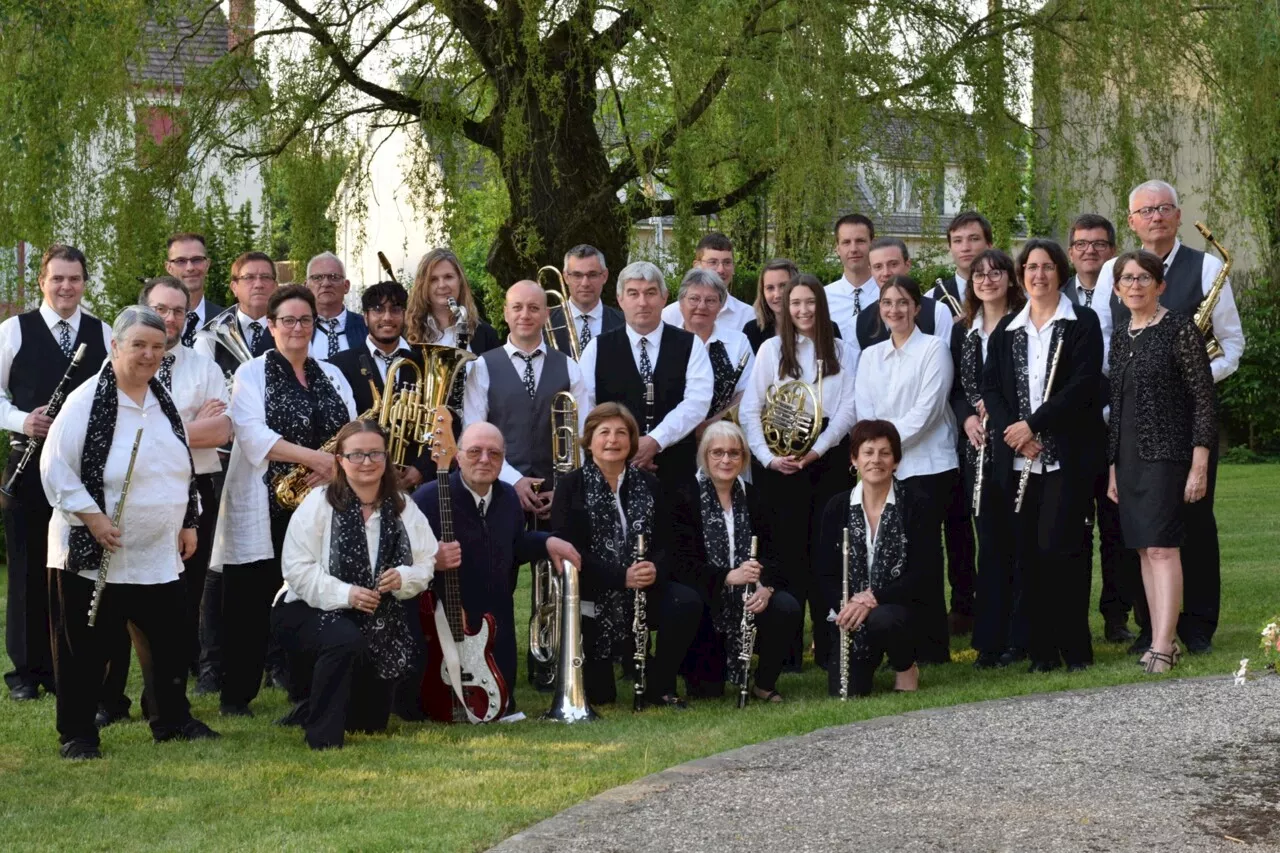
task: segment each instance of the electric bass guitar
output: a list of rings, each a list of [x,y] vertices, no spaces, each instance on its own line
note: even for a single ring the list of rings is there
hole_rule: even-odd
[[[489,722],[499,717],[507,706],[510,693],[495,659],[496,619],[487,612],[474,630],[469,626],[463,606],[458,569],[436,572],[432,588],[420,598],[420,617],[427,643],[427,664],[421,685],[421,708],[430,719],[442,722]],[[436,461],[441,542],[454,542],[449,471],[457,453],[452,426],[452,416],[444,405],[435,410],[431,442],[432,458]],[[441,605],[452,644],[458,654],[457,690],[445,655],[436,620],[437,604]]]

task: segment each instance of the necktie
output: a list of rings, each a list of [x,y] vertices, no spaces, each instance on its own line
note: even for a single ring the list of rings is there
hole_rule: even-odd
[[[386,369],[389,369],[390,365],[398,356],[398,352],[389,354],[383,352],[377,349],[374,353],[375,357],[382,361]]]
[[[259,346],[261,342],[263,327],[258,321],[254,321],[249,324],[250,334],[249,346],[251,353],[257,354]]]
[[[477,507],[479,515],[482,519],[485,518],[486,512],[486,502],[484,498],[481,498],[478,503]]]
[[[161,365],[158,372],[159,379],[166,389],[172,392],[172,367],[175,361],[175,356],[172,354],[165,354],[162,359]]]
[[[580,350],[585,348],[592,338],[589,322],[589,317],[585,314],[580,314],[579,319],[582,324],[582,330],[579,339]]]
[[[526,390],[531,398],[535,397],[536,389],[535,377],[533,363],[534,359],[542,355],[542,350],[537,350],[533,353],[528,355],[518,351],[514,354],[525,362],[525,366],[522,379]]]
[[[71,326],[66,320],[59,320],[57,324],[59,345],[65,356],[70,357],[72,352]]]
[[[642,338],[640,342],[640,355],[639,368],[642,380],[646,385],[652,382],[653,376],[653,368],[647,350],[647,338]]]
[[[199,320],[199,314],[193,311],[189,311],[186,316],[186,323],[181,338],[181,345],[189,347],[194,345],[196,328]]]
[[[1086,289],[1082,288],[1082,292],[1085,307],[1091,307],[1092,299],[1094,294],[1094,290]]]
[[[861,312],[861,292],[862,288],[854,288],[853,296],[854,294],[855,308],[855,316]]]
[[[326,333],[328,337],[328,349],[327,358],[332,358],[339,352],[338,321],[337,317],[328,319],[322,319],[326,329]]]

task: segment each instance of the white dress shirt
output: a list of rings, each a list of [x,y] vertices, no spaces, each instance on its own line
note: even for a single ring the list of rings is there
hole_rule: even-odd
[[[281,565],[285,603],[301,599],[316,609],[330,611],[350,608],[348,597],[352,586],[330,574],[333,509],[327,499],[327,485],[312,489],[291,517],[282,549]],[[398,599],[407,600],[423,591],[432,578],[438,545],[427,519],[413,501],[407,500],[400,518],[408,535],[413,564],[397,566],[401,576],[401,588],[390,593]],[[377,561],[381,529],[379,512],[374,511],[364,523],[370,561]]]
[[[1006,328],[1009,335],[1018,329],[1025,329],[1027,334],[1028,391],[1031,414],[1035,412],[1044,402],[1045,385],[1051,362],[1053,329],[1057,322],[1065,320],[1074,321],[1077,317],[1072,303],[1065,294],[1060,294],[1059,303],[1054,315],[1040,329],[1036,329],[1030,318],[1031,302],[1027,303]],[[1060,467],[1057,462],[1045,466],[1041,459],[1034,461],[1033,474],[1057,471]],[[1020,472],[1027,462],[1022,455],[1014,453],[1013,469]]]
[[[0,427],[18,435],[22,434],[25,420],[30,413],[17,408],[13,403],[9,388],[12,364],[22,345],[22,335],[18,316],[12,316],[0,323]],[[54,327],[62,318],[45,303],[41,303],[39,314],[57,342],[58,334]],[[82,313],[78,306],[74,313],[66,320],[70,327],[70,333],[73,347],[77,339]],[[111,350],[111,325],[104,322],[102,326],[104,345],[109,358]]]
[[[271,539],[268,490],[263,478],[268,466],[267,454],[282,437],[267,426],[265,408],[265,354],[241,365],[236,371],[229,412],[233,423],[235,438],[225,480],[209,568],[220,572],[223,565],[241,565],[274,557]],[[351,389],[339,369],[326,361],[317,361],[318,365],[340,394],[352,421],[357,415]]]
[[[692,349],[685,370],[684,398],[648,434],[663,449],[681,440],[688,435],[705,419],[713,391],[713,373],[704,343],[693,335]],[[647,341],[648,355],[655,375],[659,365],[659,350],[664,324],[659,323],[656,329],[646,335],[642,336],[628,325],[624,330],[630,342],[633,360],[638,372],[640,363],[640,341],[642,337]],[[598,349],[597,339],[592,339],[583,352],[579,364],[586,389],[585,408],[588,413],[596,404],[595,374]],[[645,412],[632,413],[642,422]]]
[[[210,357],[178,344],[165,354],[176,357],[171,369],[172,397],[184,424],[191,422],[205,402],[215,398],[229,405],[230,395],[222,371]],[[207,474],[222,471],[217,448],[198,448],[191,451],[196,474]]]
[[[488,404],[489,382],[488,365],[484,358],[478,358],[469,364],[463,400],[463,421],[466,426],[488,420]],[[566,358],[570,392],[579,402],[586,398],[586,388],[581,368],[572,358]],[[526,362],[516,354],[523,352],[508,339],[503,348],[518,376],[523,378]],[[518,480],[525,476],[504,459],[499,477],[503,482],[514,485]],[[535,349],[544,355],[532,360],[536,390],[540,383],[547,351],[546,345],[541,345]],[[578,429],[580,436],[589,410],[580,404],[578,408]],[[524,405],[526,400],[514,401],[519,405]]]
[[[378,372],[384,388],[386,384],[387,372],[390,365],[379,356],[383,353],[370,337],[366,337],[365,345]],[[405,338],[401,337],[397,345],[397,351],[405,350],[413,353],[413,348]]]
[[[196,328],[199,329],[211,318],[208,315],[208,305],[207,301],[202,294],[198,303],[188,310],[197,314],[198,318]]]
[[[852,284],[843,276],[825,287],[831,321],[840,329],[842,339],[852,344],[856,349],[860,349],[856,334],[857,311],[855,309],[855,291],[858,291],[857,306],[864,310],[879,300],[880,288],[873,276],[857,287]]]
[[[948,344],[940,337],[925,334],[916,327],[901,348],[895,348],[892,338],[866,349],[859,363],[856,392],[858,416],[862,419],[884,419],[893,423],[900,435],[903,455],[896,475],[902,479],[945,472],[958,468],[956,424],[948,399],[953,381],[954,369]]]
[[[744,326],[749,322],[755,319],[754,307],[728,293],[727,299],[717,316],[714,326],[715,331],[741,332]],[[665,306],[660,317],[666,323],[679,327],[683,327],[683,315],[678,301]]]
[[[603,330],[604,302],[598,301],[590,311],[583,311],[577,304],[570,301],[568,308],[571,320],[580,341],[582,332],[582,319],[585,315],[592,339],[602,334]]]
[[[1246,345],[1241,320],[1229,278],[1224,286],[1219,299],[1212,313],[1212,330],[1223,351],[1223,355],[1212,360],[1210,367],[1215,383],[1220,382],[1237,370]],[[1223,265],[1221,258],[1205,252],[1202,268],[1202,292],[1207,295]],[[1095,296],[1095,306],[1102,293],[1111,294],[1114,286],[1114,258],[1103,266],[1098,276],[1097,289],[1099,296]],[[1104,353],[1104,372],[1109,371],[1109,353],[1113,322],[1108,308],[1108,324],[1103,327]],[[1174,246],[1163,262],[1166,274],[1182,244],[1176,239]]]
[[[482,494],[474,490],[464,477],[462,482],[465,489],[471,496],[478,510],[482,501],[484,501],[486,515],[492,504],[493,488],[491,483],[486,492]]]
[[[102,512],[110,517],[116,512],[138,428],[144,429],[120,526],[122,547],[111,556],[107,579],[109,583],[156,585],[177,580],[183,569],[178,543],[188,504],[191,471],[186,445],[176,434],[149,387],[142,406],[118,390],[117,421],[103,476],[103,495],[106,506],[98,506],[85,487],[81,477],[81,460],[97,383],[96,378],[72,391],[50,430],[39,467],[46,497],[54,510],[49,527],[47,567],[61,569],[67,564],[70,528],[84,524],[74,513]],[[97,565],[78,572],[83,578],[96,579]]]
[[[317,360],[323,360],[329,358],[329,347],[328,324],[330,320],[317,314],[311,342],[309,354]],[[344,307],[336,318],[337,322],[336,334],[338,339],[338,353],[350,349],[346,334],[346,326],[348,321],[349,311]]]
[[[859,353],[845,341],[837,339],[834,343],[841,372],[832,377],[825,367],[822,383],[822,404],[824,417],[828,419],[828,425],[820,434],[812,449],[821,457],[849,434],[858,417],[855,405],[855,386],[858,371]],[[794,380],[791,376],[779,377],[781,339],[776,336],[765,341],[759,349],[747,388],[739,408],[739,420],[747,436],[752,453],[766,467],[776,459],[766,444],[761,417],[769,389]],[[800,334],[797,340],[796,355],[801,367],[801,380],[813,386],[816,378],[815,344],[807,337]]]

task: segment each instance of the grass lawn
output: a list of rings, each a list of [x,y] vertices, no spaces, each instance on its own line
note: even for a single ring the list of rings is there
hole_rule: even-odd
[[[215,696],[195,699],[195,713],[225,735],[219,742],[153,745],[147,725],[135,720],[104,731],[102,761],[71,764],[57,758],[53,699],[18,704],[0,699],[0,821],[6,850],[212,849],[365,850],[478,850],[592,795],[675,764],[754,742],[902,711],[1046,691],[1118,684],[1146,678],[1119,646],[1096,643],[1097,664],[1084,674],[1027,675],[1022,667],[978,674],[969,666],[975,654],[956,640],[953,664],[926,668],[918,695],[884,693],[843,704],[825,697],[824,678],[814,669],[780,678],[784,706],[753,705],[738,713],[731,698],[698,702],[689,712],[653,711],[634,716],[626,705],[602,708],[603,722],[567,727],[536,722],[480,727],[404,723],[393,717],[389,736],[349,736],[347,749],[317,754],[305,748],[297,729],[281,730],[269,722],[287,710],[281,691],[265,691],[254,719],[220,719]],[[1280,574],[1275,571],[1280,532],[1275,525],[1280,499],[1280,466],[1223,467],[1217,501],[1224,564],[1222,623],[1210,655],[1184,659],[1175,676],[1225,674],[1255,651],[1260,625],[1280,608]],[[517,700],[526,712],[537,716],[549,702],[521,684]],[[130,696],[139,694],[136,665]],[[1094,612],[1095,638],[1102,628]],[[527,605],[527,590],[516,599]],[[629,701],[629,686],[619,691]]]

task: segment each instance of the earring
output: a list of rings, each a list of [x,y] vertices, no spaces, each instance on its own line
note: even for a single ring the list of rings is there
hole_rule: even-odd
[[[857,473],[856,465],[851,463],[849,466],[848,470],[850,477],[856,477]]]

